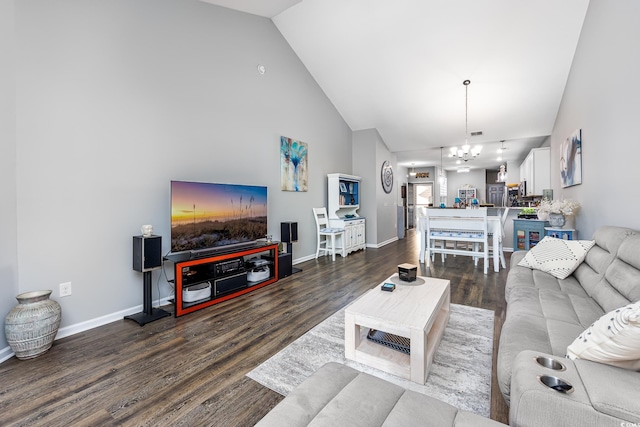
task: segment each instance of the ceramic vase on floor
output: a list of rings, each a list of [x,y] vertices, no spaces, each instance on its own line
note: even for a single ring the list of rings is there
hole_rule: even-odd
[[[61,307],[57,302],[49,299],[52,290],[43,290],[23,293],[15,296],[19,303],[8,314],[5,319],[5,334],[8,343],[18,359],[29,359],[34,358],[46,352],[51,346],[59,328],[61,317]]]

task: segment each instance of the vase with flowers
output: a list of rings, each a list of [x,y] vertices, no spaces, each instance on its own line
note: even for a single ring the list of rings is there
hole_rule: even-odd
[[[539,219],[548,220],[551,226],[561,228],[565,225],[566,220],[566,216],[575,215],[580,206],[578,202],[570,199],[558,200],[550,200],[545,198],[540,203],[537,210]]]

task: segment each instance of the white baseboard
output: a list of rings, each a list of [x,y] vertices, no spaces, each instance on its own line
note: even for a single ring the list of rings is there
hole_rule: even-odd
[[[123,319],[125,316],[141,312],[144,308],[143,304],[133,307],[75,324],[64,327],[59,329],[55,339],[56,340],[63,338],[82,332],[101,326]],[[14,356],[14,353],[8,345],[6,348],[0,350],[0,364]],[[173,297],[173,295],[160,300],[160,306],[169,304]],[[154,308],[157,302],[157,300],[154,300]]]
[[[0,350],[0,363],[1,363],[9,359],[14,356],[14,353],[9,346],[8,346],[3,349]]]
[[[82,332],[120,320],[126,316],[140,312],[144,309],[143,305],[139,305],[134,307],[133,307],[82,322],[62,328],[60,328],[56,336],[56,340]],[[170,303],[169,299],[173,299],[173,295],[160,300],[160,305],[165,305]],[[156,307],[157,300],[154,299],[153,306]]]
[[[367,245],[367,247],[379,248],[399,240],[397,236],[395,237],[379,243],[371,245]]]
[[[293,260],[292,265],[294,265],[311,260],[315,259],[315,254],[311,254],[311,255]]]

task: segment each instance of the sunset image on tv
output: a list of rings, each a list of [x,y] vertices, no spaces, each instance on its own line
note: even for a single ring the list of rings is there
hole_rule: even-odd
[[[171,251],[175,252],[198,249],[203,249],[254,241],[265,237],[267,230],[267,187],[258,186],[171,181]]]

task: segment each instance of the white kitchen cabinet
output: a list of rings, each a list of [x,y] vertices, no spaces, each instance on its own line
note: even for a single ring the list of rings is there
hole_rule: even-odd
[[[526,181],[526,196],[543,195],[543,189],[547,189],[551,188],[550,177],[550,147],[534,148],[529,153],[523,162],[520,167],[520,174],[521,181]]]

